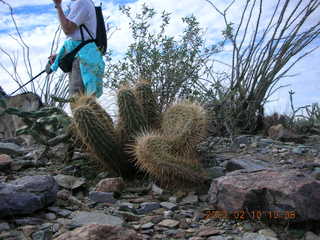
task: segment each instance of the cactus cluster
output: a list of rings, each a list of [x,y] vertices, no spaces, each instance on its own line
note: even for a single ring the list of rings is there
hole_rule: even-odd
[[[204,172],[202,169],[195,150],[195,145],[199,143],[206,131],[207,121],[206,114],[202,107],[196,104],[185,102],[173,105],[161,115],[149,83],[145,81],[137,84],[134,88],[124,87],[120,88],[118,92],[118,98],[119,116],[117,124],[114,126],[111,118],[105,110],[97,103],[93,97],[81,96],[73,103],[72,108],[76,131],[82,142],[87,148],[104,166],[125,178],[132,177],[137,171],[141,171],[156,179],[159,183],[168,184],[176,183],[195,182],[199,183],[206,180]]]

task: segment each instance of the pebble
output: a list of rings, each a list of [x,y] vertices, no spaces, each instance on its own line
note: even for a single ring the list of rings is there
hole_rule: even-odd
[[[161,207],[162,207],[166,209],[174,211],[175,210],[178,208],[176,204],[169,202],[162,202],[160,203]]]
[[[317,235],[310,231],[309,231],[305,233],[304,240],[320,240],[320,236]]]
[[[112,196],[114,195],[113,192],[102,192],[92,191],[90,192],[89,193],[89,199],[94,202],[97,203],[109,203],[113,204],[117,202],[117,200]]]
[[[145,202],[141,204],[140,203],[140,208],[139,208],[135,210],[137,214],[145,214],[150,212],[161,207],[159,203],[157,202]]]
[[[140,228],[146,230],[144,229],[149,229],[153,227],[155,225],[153,223],[149,222],[150,223],[146,223],[140,226]]]
[[[170,219],[166,219],[164,220],[159,223],[158,224],[158,225],[163,227],[174,228],[178,226],[179,225],[179,221],[174,220]]]
[[[57,218],[55,214],[53,213],[46,213],[45,216],[47,220],[55,220]]]
[[[0,223],[0,232],[8,230],[10,230],[10,227],[8,223],[4,222]]]

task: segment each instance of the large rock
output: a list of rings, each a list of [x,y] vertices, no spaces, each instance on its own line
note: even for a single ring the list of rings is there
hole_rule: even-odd
[[[10,216],[15,215],[19,215],[30,214],[51,204],[55,202],[58,190],[58,186],[53,177],[49,176],[27,176],[11,182],[7,184],[3,183],[0,183],[0,217]]]
[[[136,232],[133,230],[126,229],[122,227],[117,226],[105,225],[94,224],[90,224],[66,233],[65,233],[58,237],[53,240],[106,240],[104,239],[113,240],[142,240],[142,238],[138,236]]]
[[[296,217],[293,215],[287,216],[294,218],[293,221],[320,220],[320,182],[296,170],[283,170],[270,169],[248,173],[244,173],[240,171],[236,171],[231,174],[213,180],[209,192],[209,202],[215,205],[218,209],[227,211],[232,214],[236,211],[247,209],[252,212],[263,211],[274,211],[272,218],[274,218],[278,215],[284,215],[289,214],[289,211],[294,211]]]

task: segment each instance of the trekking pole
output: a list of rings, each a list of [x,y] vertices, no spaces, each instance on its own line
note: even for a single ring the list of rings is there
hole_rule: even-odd
[[[37,75],[30,80],[26,83],[21,86],[16,90],[9,95],[11,96],[19,90],[28,84],[41,75],[45,72],[47,71],[45,70],[42,71]]]

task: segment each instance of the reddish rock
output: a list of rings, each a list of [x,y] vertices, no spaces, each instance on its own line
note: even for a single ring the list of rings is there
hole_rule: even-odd
[[[102,180],[98,183],[96,187],[96,191],[103,192],[121,192],[124,188],[124,182],[122,178],[120,177],[118,178],[107,178]]]
[[[225,210],[230,214],[247,209],[251,212],[261,211],[267,217],[274,219],[279,217],[284,219],[289,218],[294,221],[320,220],[320,181],[317,180],[297,170],[284,170],[269,169],[260,171],[247,173],[236,171],[231,174],[213,180],[209,192],[209,202],[214,205],[220,210]],[[272,211],[270,216],[264,211]]]
[[[142,240],[142,238],[133,230],[126,229],[122,227],[118,227],[109,225],[89,224],[69,232],[65,233],[54,239],[55,240],[106,240],[104,239],[113,240]]]
[[[268,136],[273,139],[275,140],[286,141],[293,141],[299,143],[304,143],[305,141],[303,136],[295,134],[292,130],[286,128],[281,124],[277,124],[279,125],[274,125],[269,128],[268,131]]]
[[[5,169],[9,168],[12,162],[13,162],[12,158],[8,155],[4,154],[0,154],[0,169]]]

